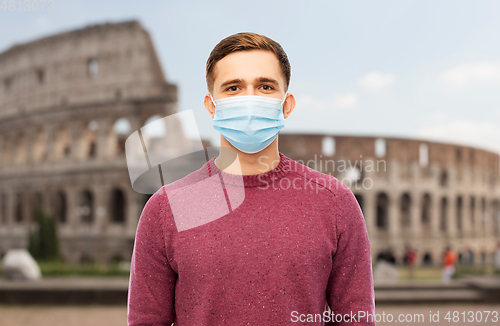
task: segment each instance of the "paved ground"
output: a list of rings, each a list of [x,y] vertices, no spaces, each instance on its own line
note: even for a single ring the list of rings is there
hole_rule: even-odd
[[[433,325],[446,325],[461,326],[482,325],[487,326],[500,324],[500,305],[476,304],[421,304],[423,305],[393,306],[377,305],[376,310],[377,318],[383,318],[384,311],[386,316],[385,321],[376,322],[377,326],[398,325],[418,325],[422,326]],[[388,322],[389,318],[388,314],[392,315],[394,321]],[[490,311],[488,321],[484,321],[488,312]],[[430,315],[434,315],[434,321],[431,321]],[[448,312],[450,319],[445,318]],[[482,321],[479,320],[482,314]],[[396,320],[401,317],[401,321]],[[421,321],[416,321],[418,317]]]
[[[18,306],[0,306],[0,326],[94,326],[127,326],[127,311],[126,307],[104,307],[94,306],[84,307],[80,306],[72,307],[54,307],[32,306],[28,307]]]
[[[377,318],[383,318],[384,312],[386,321],[376,322],[377,326],[382,326],[398,324],[407,325],[450,325],[459,326],[482,325],[487,326],[500,324],[500,305],[488,305],[484,304],[476,305],[469,304],[465,305],[448,305],[442,304],[438,305],[425,305],[391,306],[379,305],[376,309]],[[101,307],[97,306],[91,307],[47,307],[33,306],[29,307],[15,306],[0,306],[0,326],[103,326],[123,326],[127,324],[126,319],[127,312],[126,307]],[[456,311],[461,320],[454,322],[453,318],[449,323],[445,318],[447,311]],[[417,318],[419,314],[423,314],[423,320],[410,322],[402,321],[394,321],[398,318],[399,314],[403,314],[403,318],[410,319]],[[479,317],[479,311],[481,311],[483,316],[483,321],[473,320],[466,322],[470,311],[474,312],[474,315]],[[429,318],[429,313],[435,314],[439,312],[439,322],[431,322]],[[486,311],[491,311],[488,322],[484,321],[486,315]],[[393,322],[387,322],[390,313],[394,317]],[[492,321],[493,311],[498,318],[496,322]],[[464,323],[462,312],[465,312],[466,321]]]

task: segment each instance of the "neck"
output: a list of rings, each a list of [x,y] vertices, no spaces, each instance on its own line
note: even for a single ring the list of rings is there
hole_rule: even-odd
[[[257,153],[249,154],[239,151],[222,136],[221,137],[221,146],[222,148],[215,162],[216,166],[223,171],[231,174],[242,175],[258,175],[272,170],[278,166],[280,162],[280,158],[278,150],[278,137],[265,149]],[[224,150],[223,148],[229,148],[233,150]],[[235,152],[237,154],[237,158],[233,157]]]

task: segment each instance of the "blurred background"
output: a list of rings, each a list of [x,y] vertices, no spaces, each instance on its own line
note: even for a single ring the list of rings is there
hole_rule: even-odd
[[[285,155],[321,172],[331,174],[351,187],[363,212],[370,237],[376,293],[377,312],[413,314],[423,312],[428,322],[430,310],[482,311],[500,309],[500,161],[500,42],[500,1],[259,1],[249,2],[197,1],[0,1],[0,161],[0,256],[4,276],[0,282],[0,325],[126,325],[126,297],[131,256],[138,219],[149,196],[132,190],[125,157],[125,141],[132,133],[154,120],[191,109],[197,122],[167,131],[180,143],[195,142],[199,132],[204,146],[219,146],[219,135],[202,103],[206,89],[205,63],[213,47],[222,39],[237,32],[248,31],[263,34],[279,42],[287,53],[293,70],[289,92],[294,94],[298,104],[279,135],[279,149]]]

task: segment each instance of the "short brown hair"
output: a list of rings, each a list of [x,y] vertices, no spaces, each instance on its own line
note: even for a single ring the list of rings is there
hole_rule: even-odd
[[[206,80],[209,93],[213,89],[215,64],[229,54],[240,51],[261,50],[267,50],[273,52],[278,58],[285,82],[285,91],[287,90],[290,82],[291,68],[287,55],[279,43],[263,35],[247,32],[242,32],[230,36],[220,41],[211,52],[206,65]]]

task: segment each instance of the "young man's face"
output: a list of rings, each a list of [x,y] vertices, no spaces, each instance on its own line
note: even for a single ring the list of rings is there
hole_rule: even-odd
[[[216,63],[214,71],[214,82],[212,94],[214,100],[233,96],[254,95],[285,99],[285,82],[278,59],[273,52],[264,50],[251,50],[249,51],[240,51],[229,54]],[[295,101],[292,94],[288,94],[284,107],[284,117],[287,118],[295,105]],[[213,118],[215,108],[208,93],[205,98],[205,106]]]

